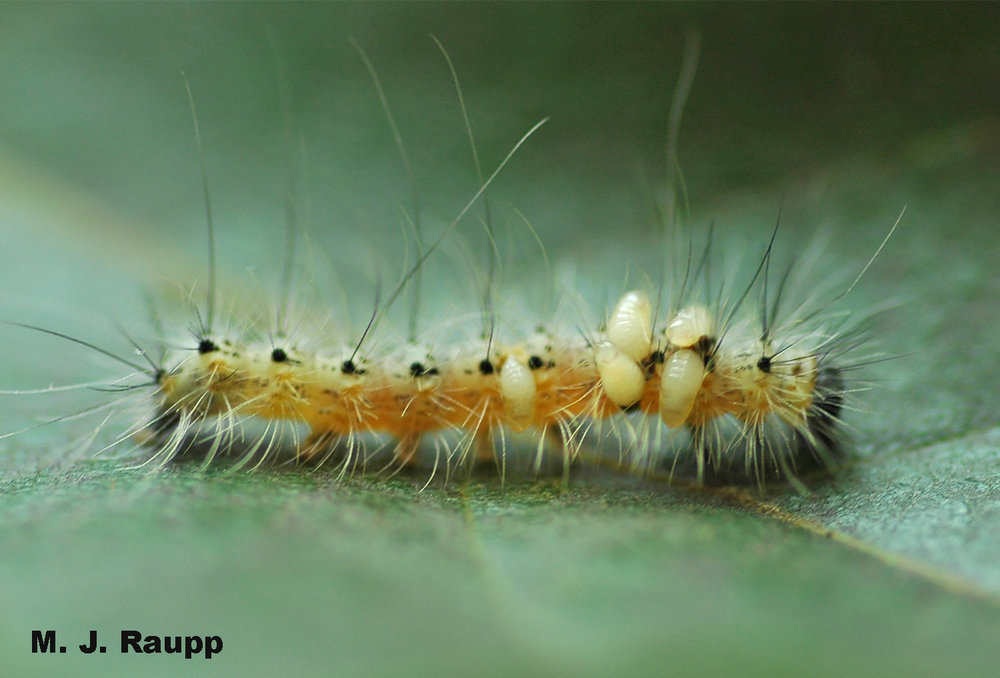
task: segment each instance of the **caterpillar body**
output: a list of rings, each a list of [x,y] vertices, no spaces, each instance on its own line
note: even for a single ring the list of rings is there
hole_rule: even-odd
[[[404,464],[412,460],[422,436],[459,430],[463,438],[453,451],[467,451],[477,442],[479,457],[493,457],[489,442],[498,430],[557,432],[569,460],[578,453],[582,429],[592,421],[611,418],[631,409],[661,419],[669,427],[690,429],[700,467],[722,467],[726,453],[740,448],[751,476],[793,470],[806,458],[827,461],[837,448],[837,431],[845,386],[840,368],[820,363],[822,346],[798,344],[777,348],[773,342],[747,339],[719,341],[707,310],[698,306],[682,309],[663,327],[651,332],[652,306],[644,291],[626,292],[608,318],[608,329],[592,339],[567,340],[542,330],[522,342],[494,347],[485,358],[482,347],[459,348],[439,358],[414,344],[386,358],[357,359],[345,352],[312,352],[276,339],[267,343],[248,343],[238,339],[201,336],[195,348],[154,373],[157,414],[152,425],[166,459],[182,448],[193,426],[215,419],[214,437],[226,448],[232,447],[238,419],[248,417],[306,424],[309,435],[296,446],[299,458],[328,458],[340,444],[345,461],[356,462],[360,434],[385,434],[396,441],[394,456]],[[737,438],[728,438],[719,423],[730,417],[741,424]],[[769,429],[779,422],[788,428],[787,437],[775,440]]]
[[[204,311],[197,310],[190,337],[165,349],[157,360],[135,341],[133,345],[146,364],[126,359],[85,341],[52,330],[24,325],[87,346],[136,370],[106,387],[140,399],[148,413],[107,446],[130,446],[135,440],[154,450],[145,464],[159,467],[197,446],[209,461],[229,452],[241,465],[258,465],[291,447],[294,461],[337,464],[344,474],[365,468],[379,454],[392,469],[417,464],[424,441],[433,440],[435,469],[443,462],[448,472],[487,460],[505,470],[508,456],[522,453],[511,434],[535,435],[534,466],[538,469],[549,450],[556,448],[566,467],[588,451],[591,429],[610,430],[625,466],[642,470],[660,465],[699,482],[714,480],[757,483],[781,477],[796,483],[799,472],[832,465],[843,454],[843,415],[851,388],[847,374],[865,362],[849,356],[860,344],[855,323],[824,315],[846,292],[824,303],[788,303],[795,265],[790,265],[776,286],[770,282],[775,232],[744,283],[716,290],[706,283],[711,237],[700,259],[689,255],[675,295],[664,303],[664,286],[624,291],[599,328],[566,334],[544,324],[524,336],[498,337],[491,327],[483,339],[441,348],[422,344],[413,335],[391,347],[373,345],[368,333],[444,239],[537,125],[513,149],[437,241],[419,251],[417,261],[384,306],[378,307],[361,338],[324,331],[321,340],[288,329],[288,323],[233,322],[230,332],[214,327],[214,255],[210,247],[208,298]],[[753,294],[760,298],[759,311],[748,311]],[[862,276],[893,233],[889,233],[862,272]],[[249,434],[248,422],[259,423]]]

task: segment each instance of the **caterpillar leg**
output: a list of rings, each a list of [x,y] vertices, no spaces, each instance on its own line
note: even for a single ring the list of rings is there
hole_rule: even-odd
[[[417,460],[417,456],[422,438],[421,434],[407,434],[398,440],[394,449],[393,456],[393,462],[397,464],[401,467],[411,467],[415,465]]]
[[[340,437],[329,431],[313,429],[310,433],[301,443],[295,451],[295,458],[297,462],[321,462],[326,459],[332,454]]]
[[[499,461],[495,446],[495,439],[492,431],[484,431],[473,434],[473,445],[475,448],[474,463],[479,464],[495,463]]]

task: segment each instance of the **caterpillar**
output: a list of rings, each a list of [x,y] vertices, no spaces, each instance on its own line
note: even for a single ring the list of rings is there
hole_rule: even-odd
[[[258,466],[289,451],[293,461],[335,465],[344,474],[375,468],[397,469],[419,465],[424,447],[434,448],[432,478],[441,467],[445,476],[479,462],[495,464],[504,475],[510,457],[527,455],[536,470],[553,451],[565,468],[611,438],[623,465],[643,472],[661,464],[677,476],[709,481],[760,483],[783,478],[799,486],[798,475],[808,469],[832,467],[845,451],[843,417],[852,388],[849,374],[870,360],[850,357],[864,341],[856,322],[830,311],[859,281],[894,233],[898,220],[851,285],[828,300],[789,300],[811,260],[804,255],[773,276],[777,225],[743,282],[712,286],[713,235],[697,253],[692,240],[658,283],[623,291],[599,325],[568,334],[536,320],[533,333],[498,333],[492,298],[493,270],[485,275],[485,302],[477,314],[486,326],[480,336],[440,347],[421,340],[413,311],[408,336],[396,340],[374,337],[389,309],[403,293],[412,291],[411,308],[419,308],[419,278],[425,265],[475,204],[484,203],[483,225],[492,229],[486,194],[493,180],[544,121],[526,132],[487,179],[476,161],[480,187],[433,243],[425,244],[416,207],[409,216],[418,253],[386,301],[378,301],[361,336],[323,326],[315,337],[288,315],[290,280],[284,280],[277,317],[234,317],[220,328],[211,207],[206,186],[209,272],[204,305],[193,303],[189,336],[175,342],[160,331],[163,347],[158,357],[130,337],[137,359],[127,358],[80,338],[40,326],[9,322],[87,347],[129,368],[131,373],[99,387],[122,396],[93,412],[140,409],[147,412],[104,448],[142,446],[152,451],[142,465],[159,468],[197,447],[207,464],[224,455],[237,458],[236,467]],[[697,57],[684,67],[677,97],[682,108]],[[672,118],[670,144],[675,143],[680,107]],[[529,447],[514,438],[524,433],[535,440]],[[293,246],[288,248],[286,271],[294,264]],[[362,52],[383,101],[382,87]],[[196,138],[201,143],[189,89]],[[395,138],[400,137],[386,105]]]

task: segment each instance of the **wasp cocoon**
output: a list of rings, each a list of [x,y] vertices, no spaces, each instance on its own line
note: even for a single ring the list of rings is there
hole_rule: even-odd
[[[675,428],[684,424],[693,408],[696,397],[701,387],[705,372],[704,361],[698,353],[689,349],[681,349],[671,354],[666,360],[663,367],[660,384],[660,416],[668,427]]]
[[[626,356],[637,362],[647,357],[651,353],[652,331],[652,308],[648,295],[641,291],[631,291],[623,295],[610,315],[607,325],[607,339]]]
[[[617,346],[609,342],[604,342],[597,347],[595,354],[595,361],[603,389],[609,399],[622,409],[627,408],[641,400],[645,387],[646,381],[643,370],[631,357],[627,355]]]
[[[695,345],[703,337],[710,337],[714,332],[714,323],[711,315],[707,309],[701,306],[689,306],[679,311],[669,324],[666,330],[666,338],[673,346],[681,348],[689,348]]]
[[[533,423],[537,389],[533,374],[526,364],[519,361],[515,356],[511,355],[504,362],[500,370],[499,382],[501,394],[503,398],[506,422],[514,431],[523,431],[530,427]]]

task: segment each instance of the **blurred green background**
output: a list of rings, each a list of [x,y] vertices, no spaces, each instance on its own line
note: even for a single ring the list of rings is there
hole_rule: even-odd
[[[1000,648],[1000,471],[995,343],[1000,245],[1000,15],[991,4],[680,5],[636,4],[0,4],[0,316],[60,329],[121,351],[128,346],[115,328],[146,317],[142,294],[203,276],[204,220],[199,163],[181,71],[188,77],[197,105],[226,281],[269,280],[277,268],[288,193],[294,191],[311,236],[342,266],[361,307],[371,302],[371,272],[351,261],[375,256],[390,272],[401,260],[400,213],[410,205],[408,179],[368,74],[349,38],[363,46],[377,69],[410,155],[427,229],[439,233],[478,187],[448,68],[428,34],[445,44],[461,79],[485,166],[492,169],[532,123],[550,117],[490,189],[504,243],[509,291],[531,298],[542,259],[513,209],[529,218],[561,278],[577,281],[584,298],[614,298],[629,268],[654,269],[652,202],[664,196],[664,139],[686,28],[701,30],[703,54],[682,127],[680,154],[696,229],[715,219],[721,238],[759,244],[779,213],[791,248],[817,231],[831,235],[826,275],[852,279],[905,205],[902,227],[849,301],[853,309],[889,302],[898,307],[873,327],[883,350],[900,358],[872,369],[878,388],[849,419],[859,461],[806,496],[778,486],[765,492],[685,491],[659,482],[582,469],[566,489],[554,479],[519,478],[503,488],[489,476],[419,491],[423,477],[337,481],[330,471],[267,470],[250,475],[180,466],[153,476],[87,457],[84,436],[98,421],[66,422],[0,441],[0,663],[6,675],[516,674],[995,675]],[[49,338],[6,327],[0,388],[31,388],[107,377],[117,366]],[[108,642],[123,627],[151,633],[222,635],[226,649],[211,661],[126,655],[30,655],[30,630],[50,628],[72,649],[96,628]],[[7,431],[86,406],[75,396],[3,397],[0,430]],[[470,308],[451,297],[466,275],[450,251],[429,269],[428,309]],[[475,252],[477,234],[462,231]]]

